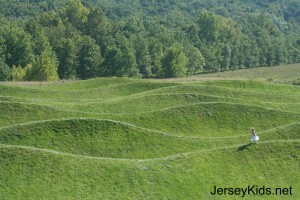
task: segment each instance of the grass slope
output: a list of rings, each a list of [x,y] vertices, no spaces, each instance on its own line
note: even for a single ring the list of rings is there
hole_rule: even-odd
[[[3,126],[7,126],[12,125],[18,123],[28,122],[38,120],[49,119],[53,119],[72,116],[76,117],[81,116],[77,113],[66,111],[58,110],[52,107],[48,106],[42,106],[34,104],[19,103],[9,102],[0,102],[0,108],[1,112],[0,119],[0,127]]]
[[[133,160],[103,160],[57,154],[19,147],[0,147],[1,163],[1,171],[10,173],[1,173],[1,185],[0,192],[2,196],[8,199],[32,198],[37,199],[73,198],[78,199],[193,199],[208,199],[213,197],[210,193],[215,185],[222,187],[246,187],[250,185],[255,185],[269,187],[273,189],[277,187],[293,187],[293,196],[285,199],[294,199],[299,197],[299,162],[299,141],[290,141],[269,143],[265,142],[258,145],[253,145],[244,150],[238,150],[243,148],[243,145],[239,145],[217,149],[198,151],[191,154],[174,156],[170,158],[145,161]],[[283,196],[257,196],[265,199],[282,199]],[[253,195],[246,195],[246,199],[254,199]],[[220,196],[214,199],[219,199],[227,196]],[[236,200],[242,197],[233,196]],[[227,197],[232,199],[232,195]]]
[[[223,103],[203,103],[178,107],[173,107],[168,109],[142,114],[122,116],[118,116],[118,118],[126,119],[128,122],[151,129],[158,129],[172,133],[186,135],[209,136],[215,136],[238,135],[248,131],[250,124],[250,126],[255,124],[258,130],[265,130],[288,123],[300,121],[300,115],[291,113],[274,110],[271,110],[260,107],[250,106],[246,106],[241,104]]]
[[[200,78],[207,77],[229,78],[240,78],[249,80],[262,80],[270,82],[285,83],[299,84],[300,76],[300,65],[299,63],[297,64],[284,65],[272,67],[260,67],[248,69],[239,70],[231,71],[220,72],[212,74],[201,75],[196,77]]]
[[[293,195],[246,195],[244,199],[252,199],[256,197],[263,199],[300,199],[299,187],[300,167],[300,87],[244,80],[210,81],[201,82],[191,81],[180,82],[169,80],[139,80],[123,78],[105,78],[83,81],[25,86],[19,86],[0,83],[0,199],[240,199],[242,195],[228,195],[214,196],[210,194],[214,186],[225,187],[247,187],[253,185],[269,187],[273,189],[280,187],[293,188]],[[255,145],[249,143],[251,138],[249,127],[256,127],[261,140]]]
[[[200,143],[201,139],[187,138],[181,138],[167,135],[157,132],[153,132],[127,124],[114,121],[90,119],[69,119],[65,120],[44,121],[4,128],[0,129],[0,139],[4,144],[23,145],[39,148],[43,148],[68,153],[97,157],[120,158],[139,158],[139,159],[160,157],[193,150],[201,147]]]

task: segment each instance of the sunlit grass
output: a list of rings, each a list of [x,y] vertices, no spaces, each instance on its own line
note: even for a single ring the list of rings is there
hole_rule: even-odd
[[[0,84],[0,199],[240,199],[242,196],[214,196],[210,194],[214,186],[225,187],[247,187],[254,184],[260,187],[293,187],[293,194],[284,199],[300,199],[299,187],[300,153],[300,88],[296,86],[244,80],[195,81],[147,80],[120,78],[105,78],[45,85],[21,86],[4,84]],[[250,144],[251,134],[249,129],[254,126],[261,140],[255,144]],[[246,195],[244,199],[252,199],[258,197],[264,199],[282,199],[284,196],[260,196]]]

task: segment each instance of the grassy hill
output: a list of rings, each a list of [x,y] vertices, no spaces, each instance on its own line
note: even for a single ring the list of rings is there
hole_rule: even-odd
[[[108,78],[50,84],[17,85],[0,84],[0,199],[240,199],[242,195],[211,195],[214,186],[223,187],[245,188],[249,186],[271,188],[274,193],[276,187],[292,188],[292,195],[262,195],[246,194],[244,199],[300,199],[299,185],[300,171],[300,88],[297,86],[245,80],[198,81],[201,77],[194,81],[162,80],[144,80],[121,78]],[[261,140],[255,144],[251,144],[250,127],[255,127]]]
[[[236,78],[265,81],[281,83],[291,83],[296,85],[300,85],[300,65],[299,63],[297,64],[288,65],[284,65],[273,67],[262,67],[247,69],[231,71],[220,72],[212,74],[199,75],[201,76],[199,77],[207,77],[209,76],[227,78]]]

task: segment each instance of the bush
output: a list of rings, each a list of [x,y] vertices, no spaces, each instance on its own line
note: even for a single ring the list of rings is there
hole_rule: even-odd
[[[18,67],[14,66],[13,66],[11,74],[12,75],[12,79],[15,81],[21,81],[25,80],[26,73],[26,69],[19,65]]]

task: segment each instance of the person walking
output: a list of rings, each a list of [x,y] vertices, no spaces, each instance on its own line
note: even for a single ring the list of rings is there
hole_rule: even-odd
[[[251,129],[252,133],[252,137],[251,142],[255,143],[255,142],[259,140],[259,136],[257,136],[254,128],[252,127]]]

